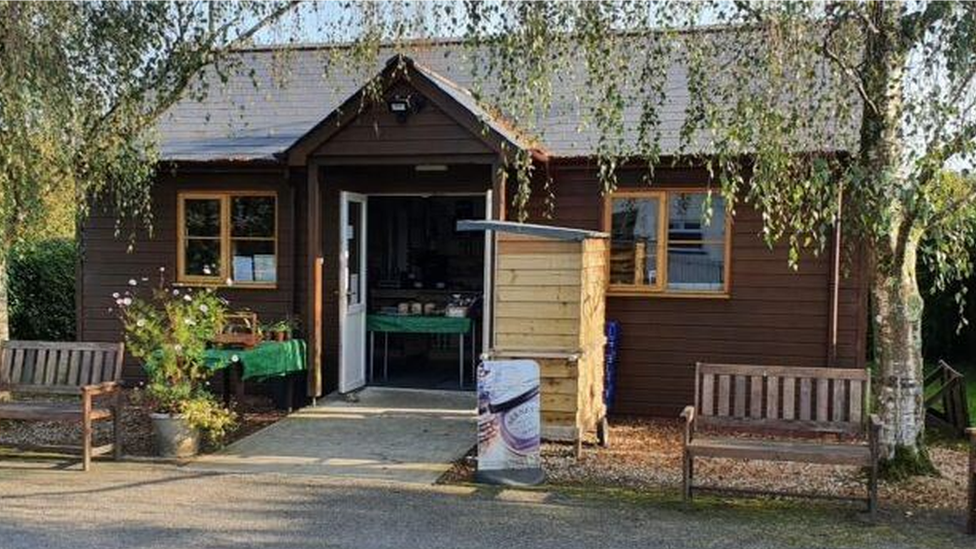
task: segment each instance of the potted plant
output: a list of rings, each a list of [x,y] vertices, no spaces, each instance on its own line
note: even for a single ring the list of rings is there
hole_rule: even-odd
[[[148,379],[139,393],[139,399],[150,407],[157,452],[164,457],[190,457],[198,452],[201,434],[206,435],[211,442],[218,444],[234,425],[236,418],[234,413],[220,404],[208,388],[212,372],[204,363],[207,345],[222,324],[226,308],[226,303],[211,290],[192,291],[188,289],[168,288],[161,284],[145,299],[133,296],[128,290],[124,295],[114,294],[121,312],[127,349],[132,355],[141,360]],[[137,286],[136,280],[130,280],[130,286]]]
[[[280,320],[265,326],[263,330],[269,340],[281,342],[291,339],[295,327],[295,323],[291,318]]]

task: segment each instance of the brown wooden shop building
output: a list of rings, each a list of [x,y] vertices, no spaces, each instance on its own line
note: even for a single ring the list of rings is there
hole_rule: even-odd
[[[476,328],[462,351],[465,362],[491,344],[483,298],[492,251],[483,234],[456,232],[457,220],[510,218],[514,183],[503,168],[518,151],[529,151],[538,170],[551,178],[554,204],[548,219],[541,184],[529,206],[531,222],[604,232],[610,234],[606,318],[620,323],[614,414],[672,415],[692,401],[696,361],[863,368],[866,337],[866,290],[859,260],[843,270],[835,253],[802,259],[796,272],[788,267],[785,247],[770,250],[761,239],[761,216],[740,201],[734,218],[725,215],[721,198],[713,195],[711,222],[702,218],[707,191],[715,186],[704,168],[669,161],[656,169],[650,185],[642,181],[643,167],[621,167],[619,190],[605,197],[600,194],[592,135],[577,131],[578,120],[570,106],[556,104],[543,121],[545,141],[533,140],[474,98],[468,68],[449,42],[408,57],[393,56],[379,71],[383,99],[361,109],[365,77],[333,71],[323,79],[321,48],[292,47],[287,77],[275,76],[276,51],[259,48],[238,53],[256,74],[215,83],[205,100],[186,99],[175,106],[158,127],[162,158],[153,196],[153,232],[139,232],[131,248],[128,237],[117,237],[113,213],[97,208],[83,227],[78,299],[79,340],[119,340],[120,325],[110,309],[112,295],[133,279],[158,279],[161,267],[171,282],[191,286],[217,286],[234,308],[250,308],[266,321],[295,317],[309,345],[308,395],[353,391],[369,384],[456,389],[458,341],[444,336],[389,338],[385,354],[365,330],[364,315],[413,303],[438,309],[458,300],[471,304]],[[677,93],[662,123],[664,152],[674,151],[683,111]],[[549,307],[524,308],[528,329],[546,330]],[[381,374],[376,355],[388,357],[388,375]],[[141,376],[137,363],[125,366],[129,379]]]

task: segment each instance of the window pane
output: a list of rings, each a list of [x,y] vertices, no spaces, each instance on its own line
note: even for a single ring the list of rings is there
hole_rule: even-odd
[[[233,281],[238,282],[257,282],[272,283],[276,281],[276,268],[275,245],[274,241],[268,240],[233,240],[232,249]]]
[[[216,277],[220,276],[220,241],[215,239],[192,239],[188,238],[185,242],[185,274],[193,276],[209,276]]]
[[[217,199],[186,199],[184,203],[185,227],[187,236],[216,237],[220,236],[221,222],[221,201]]]
[[[611,267],[610,280],[611,284],[621,284],[655,286],[659,277],[657,263],[658,223],[660,212],[660,199],[655,198],[621,198],[612,200],[611,239]]]
[[[716,240],[720,241],[724,239],[725,221],[725,207],[724,198],[716,194],[712,195],[710,202],[710,219],[705,219],[709,215],[707,193],[670,193],[669,198],[669,240]]]
[[[231,198],[232,236],[239,237],[273,237],[275,232],[275,198],[271,196],[242,196]]]
[[[698,243],[671,241],[668,245],[668,277],[667,286],[669,290],[686,291],[722,291],[724,287],[724,243]]]

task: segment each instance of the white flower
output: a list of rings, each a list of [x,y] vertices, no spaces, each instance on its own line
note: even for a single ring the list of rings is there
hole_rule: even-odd
[[[120,298],[120,294],[118,292],[114,292],[112,295],[113,298],[117,300],[118,299]]]
[[[192,301],[192,297],[188,294],[183,296],[183,299],[188,302]]]
[[[149,278],[147,277],[141,277],[141,281],[146,282],[148,282]]]
[[[132,301],[133,300],[129,297],[126,297],[121,300],[122,304],[126,306],[131,305]]]
[[[147,324],[146,323],[145,319],[139,319],[136,323],[137,326],[139,327],[143,327]]]
[[[173,348],[178,353],[182,351],[182,345],[179,344],[175,344]]]
[[[231,356],[231,361],[236,363],[237,362],[240,360],[238,355],[236,354],[235,354]]]
[[[199,307],[200,311],[204,313],[207,313],[209,309],[207,305],[205,304],[201,304]]]
[[[135,286],[138,284],[136,280],[133,278],[134,279],[129,279],[128,284],[131,286]]]
[[[210,275],[211,273],[211,269],[209,265],[205,265],[203,268],[203,273],[206,275]]]
[[[186,325],[192,326],[196,324],[194,320],[191,318],[186,318],[184,321]]]
[[[178,296],[180,293],[179,289],[174,289],[173,288],[172,293],[174,296]]]
[[[159,267],[159,272],[165,272],[165,268],[166,267],[163,266]]]
[[[230,286],[233,285],[233,281],[229,276],[226,280],[226,285]]]

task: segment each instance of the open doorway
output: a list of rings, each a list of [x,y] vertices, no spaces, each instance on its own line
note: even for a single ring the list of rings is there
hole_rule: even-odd
[[[485,240],[482,234],[456,231],[457,221],[486,218],[487,196],[480,195],[437,195],[415,196],[370,195],[367,208],[368,225],[366,234],[367,372],[370,384],[423,389],[470,389],[473,385],[473,371],[478,353],[483,315]]]

